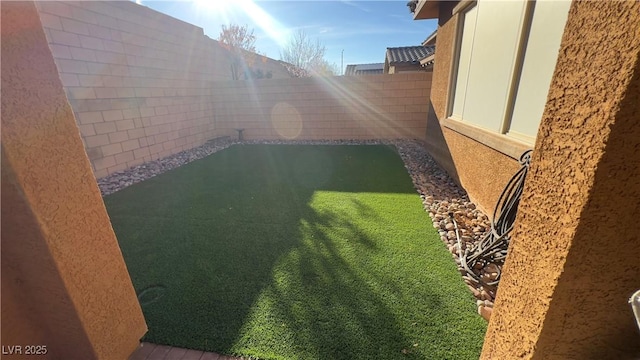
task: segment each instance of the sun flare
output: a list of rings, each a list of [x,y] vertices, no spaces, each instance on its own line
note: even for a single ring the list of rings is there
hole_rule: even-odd
[[[254,27],[262,32],[265,36],[270,38],[280,46],[284,45],[289,34],[286,28],[278,21],[252,0],[190,0],[193,6],[195,11],[202,16],[221,19],[226,24],[237,23],[241,25],[245,24],[248,19],[249,27]],[[237,19],[244,19],[244,21]]]

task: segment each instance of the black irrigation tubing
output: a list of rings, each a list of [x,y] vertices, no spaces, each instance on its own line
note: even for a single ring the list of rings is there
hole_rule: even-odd
[[[501,275],[501,270],[507,255],[510,237],[509,234],[513,228],[520,199],[522,195],[524,184],[529,168],[532,150],[527,150],[521,156],[519,160],[521,167],[509,181],[501,194],[494,210],[493,217],[491,224],[491,231],[482,239],[470,249],[466,249],[464,253],[459,249],[460,264],[467,274],[466,277],[473,282],[482,285],[488,289],[496,289],[499,283]],[[495,280],[491,281],[485,281],[472,270],[479,262],[483,268],[490,263],[497,265],[498,274]],[[457,230],[457,224],[453,218],[454,224]],[[456,234],[459,244],[460,240],[457,233]]]

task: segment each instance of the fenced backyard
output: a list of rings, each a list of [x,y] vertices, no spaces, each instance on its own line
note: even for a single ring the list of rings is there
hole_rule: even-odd
[[[236,145],[105,197],[105,202],[150,330],[144,340],[155,343],[267,359],[467,358],[478,358],[486,326],[447,251],[435,231],[400,157],[392,146],[379,145]]]
[[[517,162],[492,141],[445,120],[450,74],[435,68],[433,93],[429,74],[343,79],[276,79],[272,82],[229,83],[224,62],[201,29],[150,11],[132,2],[7,2],[2,4],[2,354],[21,356],[18,351],[35,351],[48,358],[244,360],[243,358],[638,358],[637,325],[627,300],[637,290],[637,234],[638,167],[628,166],[637,157],[638,37],[627,30],[637,23],[636,2],[572,2],[525,186],[507,186],[522,194],[517,216],[508,210],[506,218],[515,220],[505,271],[459,254],[475,247],[480,239],[500,235],[507,222],[490,223],[483,211],[493,207],[505,181],[518,170]],[[442,56],[452,45],[462,12],[440,19],[438,48]],[[481,240],[479,246],[500,262],[507,252]],[[228,138],[243,128],[248,141]],[[516,201],[499,202],[497,208],[515,209]],[[157,344],[219,350],[221,354]],[[472,293],[488,327],[475,314]],[[500,279],[500,297],[491,286]]]
[[[95,177],[98,182],[149,329],[144,341],[259,358],[477,358],[486,326],[447,249],[440,240],[448,241],[423,208],[449,201],[447,209],[459,207],[477,219],[464,192],[436,190],[456,187],[432,160],[414,161],[417,172],[406,166],[406,154],[388,139],[425,139],[431,73],[319,78],[289,78],[276,61],[264,62],[277,76],[269,80],[229,81],[225,52],[196,27],[128,3],[43,3],[37,4],[43,28]],[[235,139],[240,131],[249,142],[217,143],[220,138]],[[297,143],[287,145],[259,144],[265,141]]]

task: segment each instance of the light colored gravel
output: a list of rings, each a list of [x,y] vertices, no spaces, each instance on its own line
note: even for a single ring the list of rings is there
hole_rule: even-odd
[[[175,154],[165,158],[149,162],[99,179],[98,184],[103,196],[108,195],[134,184],[204,157],[237,144],[297,144],[320,145],[369,145],[382,144],[395,146],[422,200],[425,211],[429,213],[433,226],[438,232],[445,245],[451,253],[462,275],[466,275],[459,265],[457,237],[454,230],[454,226],[449,214],[453,214],[458,226],[462,251],[476,244],[491,228],[490,219],[471,202],[465,191],[460,187],[441,169],[419,141],[413,140],[365,140],[279,141],[237,141],[225,137],[212,140],[201,146]],[[478,312],[485,315],[484,307],[492,308],[495,295],[492,291],[488,291],[463,276],[463,279],[477,300]],[[488,277],[495,273],[495,265],[491,264],[483,269],[476,269],[478,274]]]

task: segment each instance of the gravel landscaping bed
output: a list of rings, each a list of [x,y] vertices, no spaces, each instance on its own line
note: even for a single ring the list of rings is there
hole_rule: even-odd
[[[395,146],[404,163],[417,191],[420,195],[425,209],[429,214],[436,229],[458,265],[465,282],[477,300],[478,312],[488,320],[492,309],[495,293],[486,290],[463,276],[467,274],[461,269],[458,254],[458,244],[454,224],[449,215],[453,213],[458,226],[462,251],[479,241],[491,228],[490,219],[471,202],[466,193],[441,169],[419,141],[411,140],[314,140],[287,141],[275,140],[242,141],[231,140],[228,136],[211,140],[201,146],[109,175],[97,181],[103,197],[131,185],[207,156],[236,144],[298,144],[321,145],[372,145],[383,144]],[[497,275],[495,265],[489,264],[483,269],[479,269],[480,275],[489,278]]]

